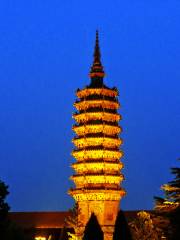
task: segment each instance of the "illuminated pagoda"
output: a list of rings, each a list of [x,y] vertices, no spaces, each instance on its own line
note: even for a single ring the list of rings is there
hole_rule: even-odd
[[[119,148],[123,141],[119,138],[119,134],[121,131],[121,127],[117,124],[121,118],[117,111],[119,107],[119,103],[117,98],[118,94],[118,90],[115,88],[109,88],[104,84],[103,79],[105,75],[101,61],[98,36],[98,32],[96,32],[96,38],[94,54],[94,60],[89,75],[91,79],[91,82],[88,86],[81,90],[78,89],[76,93],[78,100],[74,103],[74,107],[78,110],[72,115],[76,122],[76,124],[72,128],[76,135],[72,140],[76,148],[71,152],[76,161],[71,167],[75,170],[75,174],[71,178],[75,184],[75,188],[69,190],[70,195],[74,198],[79,207],[78,222],[76,233],[79,237],[83,237],[84,228],[92,213],[96,215],[100,225],[104,233],[104,240],[111,240],[113,235],[115,221],[119,208],[120,199],[125,195],[125,192],[120,185],[123,179],[121,172],[123,165],[120,161],[120,159],[123,155],[122,151]]]

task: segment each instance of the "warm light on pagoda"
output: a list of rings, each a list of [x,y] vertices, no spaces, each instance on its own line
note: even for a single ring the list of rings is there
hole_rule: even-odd
[[[112,227],[114,226],[115,220],[119,206],[120,199],[125,195],[125,192],[120,185],[124,178],[121,172],[123,165],[120,160],[124,153],[119,149],[122,143],[122,139],[118,137],[121,132],[121,128],[118,123],[121,118],[118,112],[120,105],[118,101],[118,92],[116,88],[108,88],[103,82],[103,77],[105,76],[102,64],[101,64],[98,38],[98,34],[97,32],[94,56],[94,61],[89,75],[91,79],[90,85],[81,90],[78,89],[76,93],[78,100],[73,104],[77,111],[72,115],[76,122],[72,129],[75,133],[75,136],[72,141],[75,147],[71,154],[77,161],[71,165],[76,173],[71,178],[75,184],[75,188],[68,190],[78,204],[81,209],[81,213],[79,218],[85,225],[92,211],[96,214],[105,234],[105,239],[111,239],[112,235]],[[79,228],[80,235],[82,235],[82,228]],[[108,224],[110,230],[105,229]]]

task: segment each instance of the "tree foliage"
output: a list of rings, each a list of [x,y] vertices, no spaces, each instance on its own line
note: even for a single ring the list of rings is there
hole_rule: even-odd
[[[166,184],[165,184],[161,187],[162,191],[163,189],[164,197],[155,197],[155,208],[156,217],[158,218],[162,218],[170,222],[168,223],[170,224],[162,225],[162,228],[165,233],[167,239],[173,240],[180,239],[180,230],[179,232],[180,226],[180,167],[175,167],[177,168],[171,168],[171,173],[173,174],[174,178],[174,179]]]
[[[162,197],[155,197],[155,208],[156,210],[165,211],[171,211],[179,207],[180,203],[180,168],[176,168],[171,168],[171,172],[174,176],[175,175],[173,180],[168,183],[161,186],[162,191],[163,190],[164,195],[163,199]]]
[[[78,203],[75,203],[72,209],[69,210],[70,215],[65,219],[65,223],[66,227],[71,228],[75,229],[74,230],[74,232],[76,228],[82,225],[81,221],[80,223],[78,217],[79,216],[81,211],[78,206]]]
[[[157,240],[161,239],[162,234],[161,229],[158,228],[154,223],[153,218],[150,213],[143,211],[137,213],[137,217],[131,222],[129,224],[132,234],[132,239],[135,240],[140,240],[138,239],[145,240]]]
[[[77,235],[77,228],[82,226],[82,224],[79,220],[78,216],[79,216],[81,211],[78,205],[78,203],[75,203],[72,209],[69,210],[70,215],[65,219],[65,227],[69,229],[69,228],[73,230],[72,231],[68,231],[67,233],[68,237],[69,240],[80,240],[78,236]]]

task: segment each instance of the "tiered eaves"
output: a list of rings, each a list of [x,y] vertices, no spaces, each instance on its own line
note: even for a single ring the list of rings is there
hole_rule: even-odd
[[[92,65],[90,74],[91,80],[91,84],[85,88],[81,90],[78,89],[76,93],[78,100],[73,104],[77,111],[72,115],[76,122],[76,124],[72,127],[76,135],[72,141],[74,142],[75,148],[72,152],[73,157],[77,160],[72,164],[72,168],[75,170],[75,174],[71,178],[74,182],[76,187],[68,192],[73,196],[76,201],[99,200],[120,200],[122,196],[124,196],[125,192],[120,186],[121,181],[123,180],[123,176],[120,172],[123,166],[120,159],[123,155],[122,151],[119,149],[122,141],[119,137],[119,133],[121,133],[121,127],[117,124],[121,118],[117,111],[120,105],[117,98],[118,92],[116,88],[111,89],[105,86],[103,82],[104,72],[101,64],[99,47],[98,42],[98,36],[96,36],[96,41],[93,66]]]

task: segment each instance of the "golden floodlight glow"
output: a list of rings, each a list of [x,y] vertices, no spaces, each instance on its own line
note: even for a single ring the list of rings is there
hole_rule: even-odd
[[[95,108],[100,107],[110,109],[118,109],[119,107],[119,103],[115,101],[111,102],[113,101],[103,100],[104,101],[100,100],[86,100],[82,101],[74,103],[74,105],[77,109],[78,110],[85,110],[89,108]]]
[[[95,125],[85,124],[87,125],[73,126],[73,129],[78,136],[81,136],[85,134],[100,133],[102,133],[108,135],[112,135],[119,134],[121,132],[121,128],[118,126],[113,126],[105,124],[93,124]]]
[[[73,196],[76,201],[110,201],[118,201],[125,195],[125,191],[123,189],[121,190],[110,190],[106,189],[108,190],[88,190],[90,191],[84,190],[83,192],[79,190],[69,190],[69,194]]]
[[[103,183],[112,184],[118,184],[123,180],[123,176],[122,174],[120,175],[89,175],[86,174],[85,176],[81,175],[79,176],[77,175],[71,176],[71,178],[75,183],[77,187],[80,187],[84,185],[91,184],[91,183],[94,184],[105,184]]]
[[[74,104],[76,111],[73,115],[75,122],[73,129],[75,135],[72,141],[75,147],[72,154],[76,161],[71,165],[74,171],[74,175],[70,177],[74,183],[74,187],[69,190],[69,194],[74,198],[78,206],[78,221],[79,225],[75,228],[75,234],[78,239],[82,239],[84,234],[85,227],[92,213],[96,215],[104,235],[104,240],[113,240],[113,235],[115,222],[119,209],[119,203],[121,198],[125,195],[125,191],[121,188],[121,182],[125,179],[121,171],[123,165],[120,160],[124,153],[120,149],[122,142],[121,138],[118,137],[122,130],[118,123],[122,116],[118,112],[120,105],[118,99],[118,90],[115,88],[110,88],[103,83],[103,78],[105,75],[104,69],[101,63],[98,35],[96,31],[96,38],[93,64],[91,66],[89,75],[91,79],[90,84],[84,88],[76,91],[77,99]]]
[[[122,140],[118,138],[102,137],[87,137],[85,138],[79,138],[79,139],[77,138],[72,140],[76,147],[81,148],[92,146],[96,146],[101,145],[104,147],[111,148],[118,147],[122,144]]]
[[[101,158],[108,159],[112,159],[112,160],[121,158],[123,155],[122,151],[112,150],[107,150],[101,149],[99,150],[80,150],[76,151],[76,150],[72,152],[72,156],[78,160],[80,161],[90,159],[103,159]]]
[[[120,120],[121,116],[119,114],[104,112],[85,112],[87,113],[74,114],[73,117],[78,123],[81,123],[92,120],[100,120],[110,122],[118,122]]]
[[[118,122],[122,117],[116,112],[119,107],[116,97],[118,93],[116,90],[100,88],[92,88],[94,89],[87,88],[77,92],[77,97],[80,98],[74,105],[78,112],[72,115],[77,123],[73,128],[74,132],[77,134],[72,141],[77,149],[72,151],[72,156],[78,161],[71,166],[75,170],[75,174],[71,178],[74,182],[75,188],[70,190],[69,193],[77,202],[84,201],[119,201],[125,195],[125,191],[120,186],[120,184],[124,178],[120,171],[124,165],[118,160],[123,156],[123,152],[119,148],[123,141],[117,136],[121,131],[121,127],[118,126]]]
[[[82,98],[92,95],[102,95],[107,96],[114,97],[118,96],[118,91],[116,90],[107,89],[103,88],[87,88],[80,90],[76,92],[78,98]]]
[[[105,171],[109,173],[114,172],[118,172],[123,168],[123,164],[120,162],[116,163],[110,162],[94,162],[96,163],[90,162],[85,162],[87,163],[81,162],[83,163],[76,163],[72,164],[73,169],[80,174],[82,174],[84,172],[88,173],[91,172],[95,173]]]

